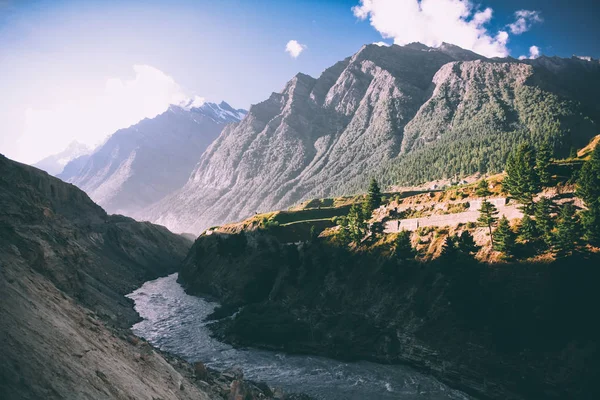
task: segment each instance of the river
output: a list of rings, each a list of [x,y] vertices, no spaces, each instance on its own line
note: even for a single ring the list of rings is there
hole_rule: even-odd
[[[182,357],[191,362],[200,361],[217,370],[222,370],[232,367],[240,367],[247,379],[266,382],[273,387],[279,387],[288,392],[302,392],[322,400],[353,399],[359,400],[380,399],[469,399],[470,397],[445,385],[433,378],[401,365],[386,365],[367,362],[344,362],[317,356],[294,355],[255,349],[236,349],[211,337],[205,318],[218,304],[193,296],[187,295],[177,281],[177,273],[169,276],[144,283],[142,287],[126,296],[134,300],[136,310],[144,320],[132,326],[133,332],[160,349]]]

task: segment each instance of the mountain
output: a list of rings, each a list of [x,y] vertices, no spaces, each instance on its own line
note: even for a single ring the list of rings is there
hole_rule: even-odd
[[[535,141],[550,140],[558,154],[565,154],[570,147],[585,144],[597,131],[597,122],[600,118],[600,64],[576,58],[568,59],[542,57],[536,60],[488,59],[448,43],[434,49],[418,43],[404,46],[365,45],[354,55],[325,70],[318,79],[299,73],[286,84],[281,93],[274,93],[266,101],[252,106],[247,116],[239,123],[227,126],[203,155],[188,181],[182,188],[140,213],[138,217],[163,224],[174,230],[199,233],[210,226],[244,218],[258,211],[281,209],[308,198],[341,195],[364,190],[370,177],[376,177],[386,184],[421,181],[476,172],[501,171],[509,151],[523,140]]]
[[[226,124],[239,121],[247,111],[234,109],[226,103],[205,103],[198,107],[193,103],[178,105],[173,105],[165,112],[151,119],[145,119],[128,128],[117,131],[89,157],[76,159],[67,165],[59,178],[74,184],[88,193],[91,198],[110,212],[131,215],[142,208],[156,202],[184,185],[201,155],[207,147],[219,134]]]
[[[85,145],[73,140],[66,149],[59,153],[47,157],[32,165],[43,170],[54,176],[61,174],[66,165],[71,161],[75,159],[89,154],[92,150]]]
[[[151,394],[165,398],[209,398],[166,362],[164,358],[150,349],[138,348],[118,336],[139,318],[131,305],[124,296],[147,280],[174,272],[191,243],[161,227],[147,223],[140,223],[128,218],[108,215],[82,191],[35,168],[14,162],[0,155],[0,352],[0,395],[1,399],[82,398],[151,398]],[[186,387],[186,393],[179,388],[179,381]],[[146,354],[140,359],[140,350]]]

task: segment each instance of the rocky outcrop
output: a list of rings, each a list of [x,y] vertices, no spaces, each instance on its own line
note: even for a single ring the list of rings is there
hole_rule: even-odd
[[[515,143],[527,138],[552,140],[558,149],[585,142],[595,133],[595,121],[600,115],[600,104],[583,82],[590,82],[596,91],[600,67],[582,60],[544,59],[521,61],[511,59],[491,60],[449,44],[434,49],[417,43],[405,46],[365,46],[356,54],[324,71],[318,79],[300,73],[287,83],[281,93],[273,93],[269,99],[251,107],[248,116],[238,124],[228,126],[206,151],[185,185],[178,191],[139,213],[138,217],[162,224],[177,232],[199,233],[211,226],[242,219],[257,212],[286,208],[307,198],[320,198],[359,192],[371,176],[377,176],[385,183],[397,183],[402,180],[420,181],[501,169],[507,153]],[[570,86],[555,83],[561,81],[571,82]],[[437,153],[423,153],[428,149],[435,149]]]
[[[180,188],[185,184],[203,152],[228,123],[238,122],[245,114],[245,110],[236,110],[223,101],[218,105],[214,103],[205,103],[198,108],[192,105],[172,106],[165,112],[151,119],[145,119],[130,127],[115,132],[105,143],[84,159],[78,158],[67,164],[59,178],[74,184],[85,191],[94,201],[111,213],[117,213],[132,216],[141,209],[160,200]]]
[[[286,246],[268,231],[251,231],[244,235],[203,235],[195,243],[183,264],[178,277],[188,293],[214,296],[224,305],[216,317],[222,320],[210,325],[217,337],[238,346],[252,346],[293,353],[310,353],[348,360],[371,360],[384,363],[406,363],[478,398],[489,399],[596,399],[600,393],[596,383],[600,373],[600,360],[596,352],[600,330],[588,320],[600,304],[596,288],[598,255],[590,254],[548,263],[510,263],[491,265],[476,262],[467,257],[422,263],[398,259],[389,245],[382,240],[359,251],[333,245],[325,239]]]
[[[140,286],[143,281],[174,272],[192,243],[160,226],[138,222],[122,216],[110,216],[79,189],[35,168],[14,162],[0,155],[0,396],[3,400],[42,399],[228,399],[233,379],[206,368],[201,376],[187,363],[153,349],[149,344],[131,335],[127,330],[138,318],[131,301],[123,296]],[[267,398],[259,387],[247,384],[249,399]]]

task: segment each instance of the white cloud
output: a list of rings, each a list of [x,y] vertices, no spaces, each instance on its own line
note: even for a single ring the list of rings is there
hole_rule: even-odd
[[[289,53],[291,57],[296,58],[307,48],[307,46],[299,43],[298,41],[294,40],[290,40],[286,45],[285,51]]]
[[[25,109],[24,127],[17,140],[19,158],[27,162],[33,162],[47,155],[59,152],[74,140],[93,146],[100,142],[115,131],[132,125],[145,118],[151,118],[165,111],[170,104],[201,104],[204,100],[198,97],[190,98],[175,81],[172,77],[158,69],[148,65],[133,65],[133,78],[110,78],[96,91],[81,93],[79,98],[67,98],[59,102],[50,102],[44,106],[29,107]]]
[[[506,46],[510,36],[507,31],[489,32],[486,26],[491,20],[493,16],[493,11],[490,7],[480,10],[475,4],[468,0],[360,0],[360,4],[352,8],[354,15],[361,20],[368,19],[373,27],[380,32],[383,38],[392,38],[395,44],[403,45],[413,42],[419,42],[434,47],[438,46],[443,42],[451,43],[489,57],[500,57],[507,56],[509,52]]]
[[[521,34],[530,30],[534,23],[538,23],[543,21],[538,11],[526,10],[519,10],[515,12],[515,21],[507,26],[513,34],[517,35]]]
[[[391,45],[387,43],[382,41],[377,41],[379,42],[375,42],[372,44],[382,47],[388,47]]]
[[[541,53],[539,47],[534,45],[529,48],[529,56],[527,56],[523,55],[519,56],[519,60],[530,59],[535,59],[539,57]]]

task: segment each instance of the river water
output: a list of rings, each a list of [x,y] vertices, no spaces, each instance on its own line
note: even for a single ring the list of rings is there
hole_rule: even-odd
[[[192,362],[200,361],[217,370],[222,370],[232,367],[240,367],[247,379],[267,382],[270,386],[281,388],[288,392],[302,392],[322,400],[353,399],[359,400],[380,399],[470,399],[466,395],[445,385],[433,378],[401,365],[386,365],[367,362],[343,362],[318,356],[290,355],[277,352],[253,349],[236,349],[211,337],[205,318],[218,304],[193,296],[187,295],[177,281],[177,273],[166,277],[147,282],[141,287],[127,296],[134,300],[136,310],[144,320],[132,326],[133,332],[160,349],[182,357]]]

